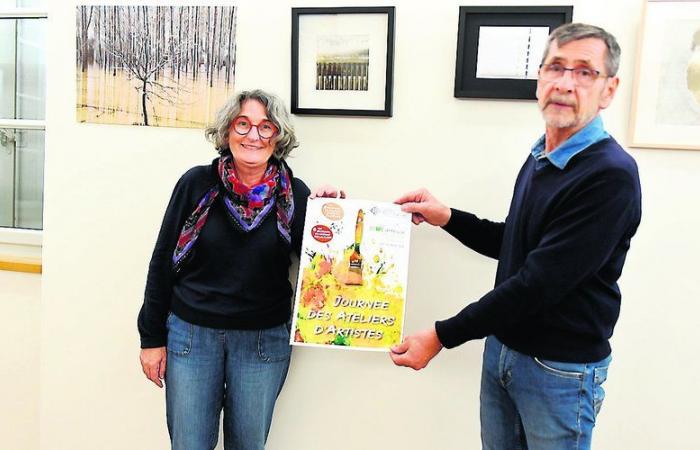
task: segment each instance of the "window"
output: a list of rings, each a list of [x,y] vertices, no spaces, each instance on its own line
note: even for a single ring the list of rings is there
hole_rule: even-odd
[[[45,58],[47,18],[46,0],[0,0],[0,227],[13,228],[42,229],[46,82]]]

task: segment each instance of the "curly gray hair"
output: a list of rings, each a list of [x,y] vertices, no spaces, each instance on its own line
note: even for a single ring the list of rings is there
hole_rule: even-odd
[[[259,89],[247,91],[242,91],[235,94],[220,108],[216,115],[215,121],[205,129],[205,138],[212,143],[220,154],[230,151],[228,142],[230,125],[234,118],[239,115],[244,102],[248,100],[257,100],[265,106],[268,118],[276,125],[280,131],[276,138],[274,156],[282,161],[294,149],[299,145],[291,122],[291,118],[281,99],[275,95]]]
[[[552,42],[556,42],[559,47],[570,42],[590,38],[596,38],[602,40],[605,44],[607,48],[605,63],[607,75],[611,77],[615,76],[619,68],[620,60],[621,50],[614,36],[605,30],[596,26],[580,23],[570,23],[559,26],[550,34],[544,54],[542,58],[542,64],[546,59]]]

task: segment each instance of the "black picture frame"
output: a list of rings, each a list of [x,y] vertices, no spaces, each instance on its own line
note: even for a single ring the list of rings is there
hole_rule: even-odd
[[[388,7],[328,7],[292,8],[292,26],[291,49],[292,53],[291,76],[291,110],[292,114],[351,116],[371,116],[392,117],[395,19],[395,6]],[[334,20],[341,15],[347,15],[341,19],[347,21],[356,19],[360,20],[374,14],[386,16],[386,37],[381,33],[368,40],[367,63],[361,63],[356,75],[353,69],[341,68],[328,71],[334,75],[323,75],[323,68],[319,68],[319,55],[316,56],[314,78],[318,80],[314,88],[309,88],[309,79],[304,79],[300,87],[300,81],[308,72],[311,62],[306,51],[300,51],[300,36],[305,43],[304,19],[316,15],[318,20]],[[379,72],[372,72],[373,54],[382,54],[385,47],[386,59],[380,58],[381,63],[385,65]],[[360,107],[351,105],[349,100],[360,103]],[[319,89],[319,84],[323,85],[325,79],[328,87]],[[358,88],[356,83],[363,84],[364,88]],[[343,63],[324,63],[342,65]],[[325,89],[329,92],[317,92]]]
[[[458,98],[515,99],[535,99],[536,79],[477,78],[477,63],[480,27],[549,27],[550,32],[558,26],[572,21],[573,6],[505,6],[501,7],[481,6],[461,6],[459,10],[459,25],[455,77],[454,96]],[[533,55],[538,66],[542,55]]]

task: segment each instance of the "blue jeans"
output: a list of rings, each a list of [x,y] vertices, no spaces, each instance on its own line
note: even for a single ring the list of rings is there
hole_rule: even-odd
[[[262,330],[228,330],[208,328],[191,324],[171,313],[167,320],[168,337],[167,341],[166,392],[167,422],[173,450],[214,450],[218,439],[220,413],[223,407],[224,446],[226,450],[263,450],[269,432],[274,406],[287,374],[290,360],[289,330],[285,324]]]
[[[484,450],[508,450],[513,449],[546,450],[579,450],[590,449],[593,428],[605,394],[602,385],[606,379],[611,357],[592,363],[566,363],[534,358],[508,348],[492,335],[486,341],[483,359],[481,391],[481,425],[482,445]]]

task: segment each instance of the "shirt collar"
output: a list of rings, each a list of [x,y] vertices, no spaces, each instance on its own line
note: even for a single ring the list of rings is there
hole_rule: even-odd
[[[545,152],[545,135],[543,135],[536,141],[531,150],[532,156],[539,162],[543,163],[548,161],[559,169],[563,170],[571,159],[576,155],[592,145],[610,136],[605,130],[601,118],[598,114],[593,120],[550,152]]]

